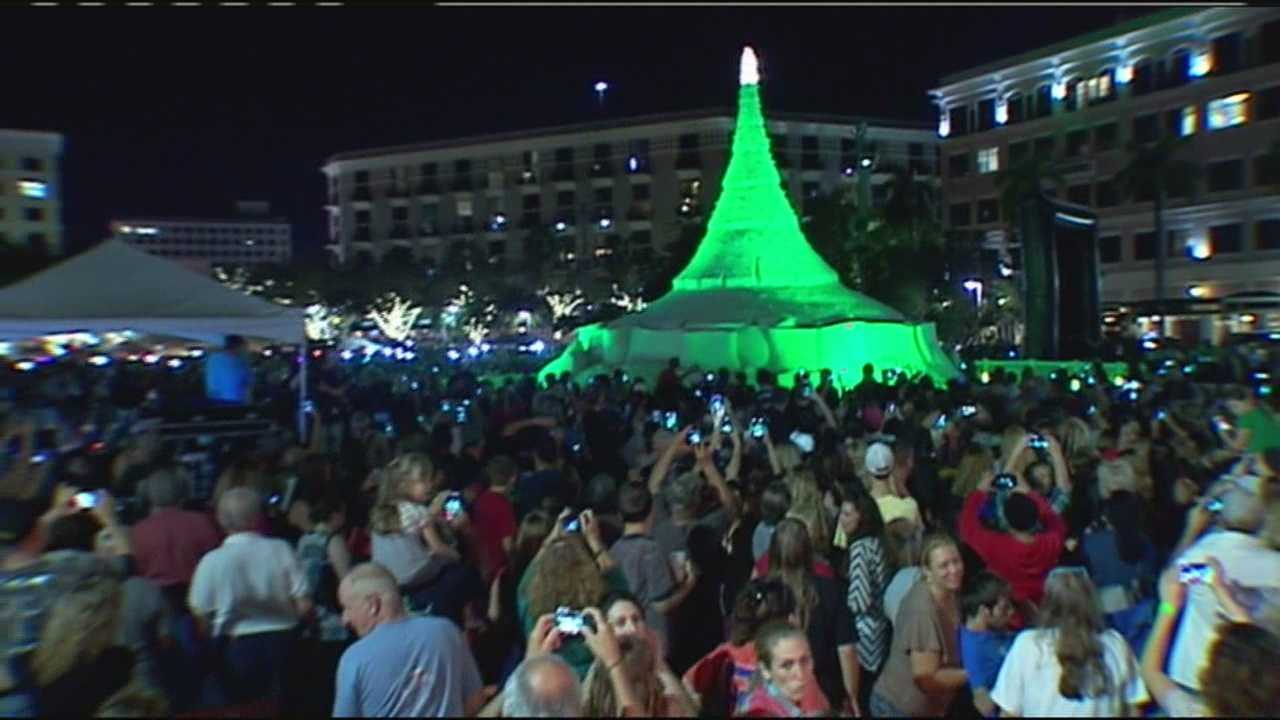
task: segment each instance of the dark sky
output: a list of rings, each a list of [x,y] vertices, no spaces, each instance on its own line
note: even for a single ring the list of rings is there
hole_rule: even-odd
[[[236,199],[264,199],[295,223],[295,247],[302,251],[322,244],[323,159],[338,151],[599,119],[591,84],[602,77],[611,83],[606,112],[616,117],[732,104],[741,45],[754,44],[764,62],[766,109],[932,120],[926,94],[944,75],[1081,34],[1151,10],[1112,7],[894,8],[423,8],[85,8],[0,10],[6,68],[0,94],[0,127],[56,130],[66,134],[64,217],[70,249],[78,250],[103,238],[111,216],[223,215]]]

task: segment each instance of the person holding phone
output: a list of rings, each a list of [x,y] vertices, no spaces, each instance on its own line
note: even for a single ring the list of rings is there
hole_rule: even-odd
[[[1175,553],[1178,565],[1207,564],[1209,557],[1217,560],[1222,571],[1244,588],[1266,592],[1280,592],[1280,552],[1269,546],[1259,534],[1265,523],[1268,506],[1280,500],[1280,487],[1276,478],[1264,479],[1253,476],[1227,476],[1218,481],[1189,511],[1186,532]],[[1221,636],[1219,617],[1224,608],[1211,583],[1197,583],[1187,587],[1187,597],[1168,662],[1168,677],[1185,688],[1203,692],[1201,678],[1209,660],[1208,651]],[[1213,526],[1217,526],[1217,532],[1206,532]]]

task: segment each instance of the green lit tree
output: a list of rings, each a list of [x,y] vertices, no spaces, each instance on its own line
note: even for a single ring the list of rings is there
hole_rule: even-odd
[[[1116,175],[1115,182],[1122,196],[1138,201],[1151,200],[1156,241],[1154,266],[1155,298],[1157,302],[1164,300],[1166,295],[1166,282],[1165,275],[1168,246],[1164,225],[1164,212],[1171,196],[1185,197],[1194,192],[1201,173],[1200,166],[1190,161],[1180,159],[1179,155],[1189,144],[1189,138],[1166,137],[1157,142],[1148,144],[1130,143],[1128,164]]]

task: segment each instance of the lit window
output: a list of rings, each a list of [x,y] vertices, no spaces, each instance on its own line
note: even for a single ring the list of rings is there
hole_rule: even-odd
[[[19,193],[24,197],[36,199],[45,199],[47,196],[47,186],[45,182],[34,180],[19,180],[18,185]]]
[[[943,112],[940,118],[938,128],[938,133],[939,137],[946,138],[950,133],[950,118],[948,113]]]
[[[1196,133],[1198,122],[1198,107],[1195,105],[1188,105],[1181,109],[1180,135],[1185,137]]]
[[[473,202],[471,198],[459,197],[457,200],[456,213],[459,218],[470,218],[473,214]]]
[[[1202,77],[1206,75],[1211,71],[1213,64],[1212,49],[1205,49],[1196,53],[1191,60],[1190,69],[1190,74],[1194,77]]]
[[[1248,121],[1247,107],[1250,94],[1245,92],[1210,101],[1208,105],[1207,120],[1209,130],[1217,130],[1244,124]]]
[[[1118,69],[1116,77],[1116,82],[1120,84],[1127,84],[1133,80],[1135,67],[1133,63],[1126,63]]]
[[[999,125],[1005,125],[1008,121],[1009,115],[1008,100],[1007,99],[1000,99],[995,106],[995,122]]]
[[[978,150],[977,157],[977,166],[980,174],[991,173],[999,170],[998,153],[998,148],[992,147]]]

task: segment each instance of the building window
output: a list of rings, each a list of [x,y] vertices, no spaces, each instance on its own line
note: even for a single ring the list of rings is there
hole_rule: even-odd
[[[1256,222],[1255,226],[1255,247],[1259,250],[1280,250],[1280,219],[1267,219]]]
[[[1024,110],[1024,98],[1021,94],[1013,93],[1006,99],[1007,111],[1007,124],[1016,124],[1022,122],[1026,117]]]
[[[1154,259],[1156,246],[1155,241],[1156,236],[1154,231],[1148,231],[1135,234],[1134,239],[1135,260],[1141,261]]]
[[[971,221],[971,205],[968,203],[958,203],[950,205],[949,217],[951,226],[956,227],[962,227],[970,225]]]
[[[1184,48],[1178,50],[1171,56],[1166,85],[1169,87],[1175,87],[1183,85],[1189,81],[1191,56],[1190,51]]]
[[[23,197],[40,200],[46,199],[48,194],[47,184],[43,181],[31,179],[23,179],[18,181],[17,185],[19,194]]]
[[[1210,226],[1209,231],[1212,254],[1239,253],[1243,248],[1243,229],[1241,223],[1231,223],[1222,225]]]
[[[997,198],[980,199],[977,204],[978,223],[982,224],[998,222],[1000,218],[999,213],[999,202]]]
[[[1241,68],[1242,62],[1241,51],[1242,45],[1240,32],[1235,32],[1215,37],[1212,42],[1212,51],[1214,74],[1226,74],[1235,72]]]
[[[357,185],[367,185],[369,180],[369,175],[368,171],[365,171],[356,171],[354,175],[354,183]]]
[[[608,205],[612,203],[613,197],[613,187],[600,187],[593,190],[593,202],[598,205]]]
[[[1066,94],[1063,100],[1063,105],[1065,110],[1071,112],[1075,111],[1079,107],[1080,101],[1080,96],[1084,81],[1080,79],[1074,79],[1066,82]]]
[[[1010,142],[1008,149],[1008,158],[1010,167],[1014,167],[1024,160],[1028,155],[1030,147],[1028,141]]]
[[[398,223],[407,222],[408,218],[408,207],[403,205],[399,206],[392,207],[392,221]]]
[[[37,207],[25,207],[23,210],[23,216],[25,221],[32,222],[42,222],[44,219],[44,209]]]
[[[948,178],[954,178],[964,177],[970,173],[970,157],[969,153],[962,153],[948,156]]]
[[[977,153],[977,169],[979,174],[986,174],[995,172],[1000,169],[998,147],[980,148]]]
[[[642,201],[648,201],[651,197],[651,187],[649,183],[632,184],[632,196],[633,200]]]
[[[1091,186],[1088,184],[1081,184],[1068,187],[1067,192],[1067,200],[1072,203],[1085,206],[1091,205]]]
[[[366,210],[357,210],[354,215],[356,226],[366,226],[370,223],[371,215],[370,211]]]
[[[1153,113],[1136,117],[1133,120],[1133,141],[1143,144],[1155,142],[1159,139],[1159,116]]]
[[[474,208],[472,198],[466,197],[460,197],[456,199],[456,214],[459,219],[469,219],[472,217]]]
[[[1198,116],[1198,107],[1195,105],[1188,105],[1181,109],[1179,117],[1178,135],[1184,137],[1192,135],[1197,131],[1199,121]]]
[[[1052,90],[1050,84],[1044,84],[1037,87],[1034,97],[1034,112],[1032,117],[1036,119],[1050,116],[1052,113]]]
[[[987,99],[979,102],[977,106],[977,129],[980,131],[988,130],[995,127],[995,99]]]
[[[23,171],[36,172],[44,172],[44,163],[40,158],[32,157],[23,157],[21,161],[21,167]]]
[[[1036,138],[1034,142],[1034,155],[1044,160],[1052,160],[1055,149],[1055,139],[1052,135]]]
[[[1280,115],[1280,85],[1257,91],[1253,104],[1253,112],[1256,120],[1260,121],[1274,118]]]
[[[540,210],[541,206],[541,195],[534,193],[532,194],[522,195],[522,209],[526,211],[533,210]]]
[[[1099,208],[1107,208],[1114,207],[1119,204],[1119,197],[1114,180],[1109,179],[1100,181],[1096,185],[1096,206]]]
[[[1130,82],[1130,91],[1133,96],[1141,96],[1150,93],[1154,86],[1154,67],[1152,61],[1148,60],[1142,60],[1134,65],[1133,70],[1133,76]]]
[[[1233,159],[1209,163],[1207,167],[1208,191],[1212,193],[1238,190],[1244,188],[1244,164],[1242,159]]]
[[[1095,152],[1103,152],[1111,150],[1116,147],[1118,140],[1118,125],[1114,121],[1094,128],[1094,148]]]
[[[572,190],[563,190],[556,193],[556,206],[559,208],[572,208],[575,203],[575,192]]]
[[[1248,123],[1248,102],[1250,95],[1246,92],[1241,92],[1226,97],[1213,100],[1208,103],[1207,110],[1207,124],[1209,130],[1218,130]]]
[[[950,137],[957,137],[968,134],[969,129],[969,117],[968,106],[960,106],[949,109],[950,133]]]
[[[1116,234],[1111,236],[1103,236],[1098,239],[1099,251],[1099,259],[1102,264],[1113,264],[1121,262],[1122,258],[1122,238]]]
[[[1114,99],[1113,80],[1115,70],[1107,69],[1098,75],[1090,78],[1080,86],[1084,89],[1083,98],[1090,106]]]
[[[1073,131],[1067,134],[1066,138],[1065,157],[1070,158],[1079,157],[1083,155],[1087,147],[1089,140],[1089,131],[1085,129]]]
[[[776,165],[781,169],[790,168],[790,161],[787,152],[787,135],[780,133],[769,133],[770,145]]]

